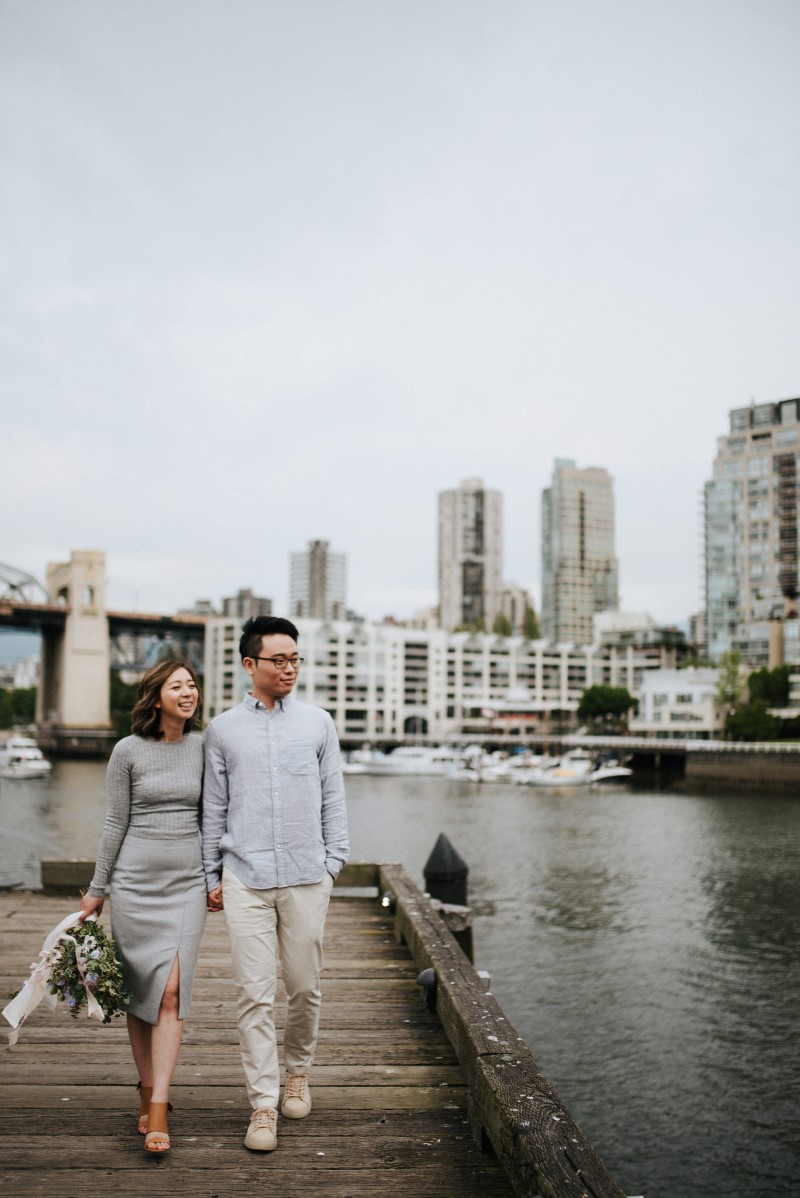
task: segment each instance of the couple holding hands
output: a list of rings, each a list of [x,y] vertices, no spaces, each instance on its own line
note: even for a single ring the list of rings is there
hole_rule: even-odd
[[[201,702],[199,683],[191,664],[173,659],[158,663],[143,675],[132,719],[133,734],[117,742],[108,765],[108,805],[93,880],[80,905],[83,917],[100,913],[107,891],[111,901],[111,926],[131,1002],[127,1010],[128,1035],[138,1076],[140,1103],[138,1127],[146,1150],[157,1154],[169,1150],[169,1093],[189,1004],[206,913],[225,910],[237,996],[238,1035],[251,1115],[244,1143],[255,1152],[275,1150],[280,1086],[274,1007],[279,962],[287,995],[284,1053],[285,1077],[281,1115],[299,1120],[311,1111],[309,1079],[319,1028],[323,931],[332,886],[349,853],[346,808],[337,734],[329,714],[292,697],[300,663],[297,628],[286,619],[262,616],[245,623],[238,648],[252,687],[241,703],[212,720],[203,736],[193,731]]]

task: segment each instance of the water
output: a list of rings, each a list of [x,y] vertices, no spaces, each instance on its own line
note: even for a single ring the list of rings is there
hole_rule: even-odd
[[[355,776],[347,778],[353,859],[401,861],[421,885],[423,865],[442,830],[470,866],[476,965],[491,972],[493,992],[626,1193],[657,1198],[769,1198],[800,1193],[798,1001],[800,986],[800,801],[794,798],[640,790],[551,793],[513,786]],[[38,886],[40,857],[93,857],[104,813],[104,765],[61,761],[47,782],[0,782],[0,883]]]

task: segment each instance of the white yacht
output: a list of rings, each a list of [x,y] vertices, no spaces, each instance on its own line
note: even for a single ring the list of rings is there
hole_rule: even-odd
[[[460,767],[461,761],[460,755],[454,750],[443,746],[432,748],[417,746],[399,746],[387,755],[375,755],[369,760],[356,763],[364,768],[358,771],[369,775],[386,776],[438,776],[452,773]]]
[[[44,756],[33,739],[22,736],[11,736],[0,748],[0,777],[19,779],[48,777],[53,765]]]
[[[592,755],[584,750],[576,749],[564,754],[561,758],[550,764],[546,764],[532,770],[523,778],[518,779],[524,784],[539,787],[560,787],[584,785],[600,782],[625,780],[631,777],[633,771],[616,763],[609,762],[596,766]]]

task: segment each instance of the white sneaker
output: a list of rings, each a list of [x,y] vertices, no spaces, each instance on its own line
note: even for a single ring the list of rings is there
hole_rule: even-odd
[[[244,1141],[246,1148],[256,1151],[274,1151],[277,1146],[276,1128],[277,1112],[275,1108],[265,1107],[254,1109]]]
[[[294,1119],[303,1119],[310,1113],[312,1106],[308,1074],[299,1074],[287,1073],[284,1090],[284,1096],[281,1108],[281,1114],[286,1117]]]

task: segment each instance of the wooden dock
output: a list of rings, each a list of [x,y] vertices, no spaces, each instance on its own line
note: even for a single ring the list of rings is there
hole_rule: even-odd
[[[235,1002],[224,917],[209,915],[182,1052],[173,1084],[172,1151],[163,1157],[144,1153],[136,1128],[136,1079],[121,1018],[106,1026],[41,1005],[24,1024],[16,1046],[0,1048],[0,1188],[9,1198],[132,1195],[236,1198],[268,1192],[282,1198],[390,1198],[392,1194],[494,1198],[529,1195],[623,1198],[514,1033],[444,924],[399,866],[355,866],[341,879],[351,887],[374,881],[374,897],[334,892],[327,928],[322,1025],[313,1077],[314,1111],[306,1121],[279,1119],[277,1152],[253,1155],[242,1146],[249,1115],[235,1032]],[[75,900],[36,892],[0,894],[0,994],[18,990],[48,931],[78,905]],[[435,1009],[416,980],[426,964],[436,973]],[[391,893],[391,908],[380,906],[378,893]]]

